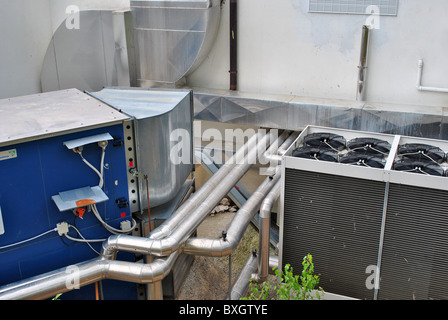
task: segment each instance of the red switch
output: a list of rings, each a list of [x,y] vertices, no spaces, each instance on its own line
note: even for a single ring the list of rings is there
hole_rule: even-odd
[[[85,208],[77,208],[76,212],[75,210],[75,215],[81,218],[81,220],[85,212]]]

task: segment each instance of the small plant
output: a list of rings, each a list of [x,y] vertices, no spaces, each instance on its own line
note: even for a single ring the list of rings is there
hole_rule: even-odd
[[[284,268],[284,272],[275,268],[275,273],[279,281],[275,286],[265,281],[264,283],[259,284],[251,280],[250,283],[250,292],[248,297],[243,297],[242,300],[267,300],[271,295],[273,299],[284,300],[312,300],[315,298],[320,299],[324,291],[319,287],[316,291],[316,288],[319,282],[319,276],[314,274],[314,266],[311,254],[307,254],[303,259],[302,265],[303,269],[301,275],[293,275],[293,269],[288,263]]]
[[[61,293],[57,294],[54,298],[53,296],[52,300],[61,300],[59,299],[62,294],[63,293]]]

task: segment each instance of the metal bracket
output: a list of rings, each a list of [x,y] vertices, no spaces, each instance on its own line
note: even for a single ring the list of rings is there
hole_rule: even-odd
[[[130,168],[129,171],[134,177],[141,178],[145,178],[146,175],[141,172],[140,172],[134,167],[132,168]]]

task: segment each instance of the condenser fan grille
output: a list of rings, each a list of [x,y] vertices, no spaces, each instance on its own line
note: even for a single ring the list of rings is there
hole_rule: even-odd
[[[339,158],[339,154],[331,149],[321,149],[313,147],[309,147],[305,146],[306,147],[300,147],[296,149],[292,152],[292,156],[297,157],[311,159],[326,161],[333,162],[338,162]]]
[[[446,176],[446,170],[442,165],[446,159],[446,153],[438,147],[426,144],[416,143],[407,143],[398,147],[397,154],[397,159],[393,165],[393,169],[399,171],[415,173],[438,176]]]
[[[315,147],[320,149],[324,148],[329,148],[335,150],[343,150],[346,145],[346,141],[344,137],[340,135],[329,133],[323,132],[325,133],[315,133],[308,135],[304,138],[304,142],[305,146]]]
[[[360,153],[355,151],[351,151],[345,155],[340,159],[340,162],[346,164],[358,165],[363,166],[377,168],[384,168],[386,162],[384,158],[385,157],[380,157],[375,155]]]
[[[370,154],[376,154],[386,156],[390,151],[391,146],[389,142],[380,139],[374,138],[356,138],[351,140],[347,144],[347,148],[352,151],[362,152]]]
[[[399,171],[411,172],[416,173],[431,175],[438,176],[446,176],[444,168],[437,163],[427,161],[415,161],[408,159],[402,159],[404,160],[399,160],[394,163],[393,169]]]
[[[413,143],[409,143],[403,145],[398,148],[398,155],[414,160],[420,161],[424,161],[428,160],[437,162],[438,163],[442,163],[446,159],[446,155],[444,151],[437,147],[429,145],[423,144]]]

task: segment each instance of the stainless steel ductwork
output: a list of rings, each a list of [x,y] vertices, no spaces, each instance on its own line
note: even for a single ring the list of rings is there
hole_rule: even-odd
[[[188,176],[194,170],[193,155],[187,150],[193,150],[193,119],[192,92],[188,90],[181,90],[129,88],[105,88],[100,91],[92,93],[90,95],[124,113],[133,118],[133,126],[130,130],[134,132],[135,160],[130,154],[128,161],[133,163],[129,166],[135,168],[134,175],[138,177],[139,191],[138,195],[139,201],[135,204],[131,202],[132,212],[148,209],[148,199],[147,194],[149,194],[149,206],[152,208],[171,201],[177,195]],[[185,144],[185,154],[190,153],[189,157],[185,157],[185,161],[179,161],[171,159],[173,150],[177,147],[179,137]],[[144,183],[146,174],[149,180],[148,184]]]
[[[40,81],[43,92],[47,92],[65,89],[77,88],[78,90],[97,91],[106,86],[134,86],[130,79],[134,77],[133,62],[129,63],[128,49],[132,52],[131,46],[127,44],[126,33],[131,20],[129,11],[103,10],[87,10],[78,12],[80,24],[79,30],[68,28],[65,21],[56,29],[49,44],[43,61]]]
[[[173,87],[179,84],[184,84],[184,78],[200,65],[209,52],[215,40],[221,19],[221,0],[141,0],[139,1],[130,1],[130,10],[87,10],[78,12],[81,27],[76,30],[69,29],[64,21],[56,30],[49,44],[44,60],[41,75],[41,85],[44,92],[62,89],[76,88],[80,90],[96,91],[106,86]]]
[[[130,2],[133,20],[133,29],[135,45],[137,84],[142,87],[161,86],[173,86],[194,70],[201,63],[208,53],[214,41],[220,23],[221,0],[141,0]]]

